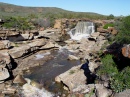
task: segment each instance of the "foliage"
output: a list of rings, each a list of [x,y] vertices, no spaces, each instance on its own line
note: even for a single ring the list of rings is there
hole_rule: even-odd
[[[114,19],[115,18],[113,14],[111,14],[106,18],[109,19]]]
[[[103,26],[105,27],[102,28],[107,29],[109,27],[114,27],[114,24],[110,23],[107,24]]]
[[[113,60],[112,55],[105,55],[101,60],[102,64],[98,70],[97,73],[99,76],[104,75],[108,75],[110,79],[110,85],[111,89],[115,92],[121,92],[126,89],[130,89],[130,76],[129,78],[130,74],[130,68],[129,66],[125,68],[121,71],[118,71],[118,70],[117,66]]]
[[[122,19],[122,23],[120,23],[120,25],[118,29],[119,29],[119,32],[117,36],[116,37],[116,41],[121,44],[129,44],[130,42],[130,37],[129,39],[130,33],[130,16],[128,16]]]
[[[112,58],[112,55],[108,55],[104,56],[101,60],[102,64],[99,69],[97,73],[100,75],[109,75],[110,77],[118,73],[118,68],[117,70],[116,65]]]
[[[31,29],[32,24],[29,22],[27,18],[18,16],[19,17],[8,17],[5,19],[5,23],[1,26],[8,28],[17,28],[23,30]]]
[[[121,92],[126,89],[130,89],[130,76],[129,78],[130,74],[130,67],[127,67],[120,72],[112,77],[110,81],[111,81],[110,85],[111,83],[111,88],[116,92]]]
[[[49,18],[47,19],[51,18],[53,22],[53,19],[66,18],[70,19],[71,18],[83,18],[98,19],[105,19],[108,17],[100,14],[87,12],[75,12],[69,11],[54,7],[25,7],[17,6],[9,4],[0,3],[0,17],[9,16],[20,16],[24,17],[30,15],[30,17],[40,16],[41,18],[45,16],[46,14],[46,18]]]

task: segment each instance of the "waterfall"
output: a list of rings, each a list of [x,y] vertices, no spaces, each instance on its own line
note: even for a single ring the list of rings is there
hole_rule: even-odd
[[[88,37],[90,34],[95,32],[95,30],[94,23],[92,22],[78,22],[75,28],[71,29],[68,33],[70,34],[71,39],[75,40],[79,40],[84,37]]]

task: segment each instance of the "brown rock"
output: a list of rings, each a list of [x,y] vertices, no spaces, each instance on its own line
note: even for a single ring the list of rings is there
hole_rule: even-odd
[[[22,84],[28,83],[27,82],[22,75],[17,75],[13,81],[13,83],[17,83]]]
[[[125,58],[126,57],[130,58],[130,45],[127,45],[123,47],[122,50],[122,54]]]

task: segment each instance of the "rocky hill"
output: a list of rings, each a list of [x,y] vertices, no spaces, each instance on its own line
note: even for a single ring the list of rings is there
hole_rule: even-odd
[[[8,4],[0,2],[0,15],[5,16],[10,16],[14,15],[21,16],[26,16],[26,15],[35,13],[36,14],[42,14],[51,13],[55,14],[60,13],[69,13],[78,14],[82,14],[92,16],[103,16],[103,15],[95,13],[89,12],[74,12],[65,10],[60,8],[52,7],[29,7],[19,6],[11,4]]]

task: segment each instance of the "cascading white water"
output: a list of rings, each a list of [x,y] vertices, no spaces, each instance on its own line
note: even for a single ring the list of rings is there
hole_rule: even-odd
[[[68,33],[70,34],[71,39],[75,40],[79,40],[83,38],[84,37],[88,37],[90,34],[95,32],[95,30],[94,23],[92,22],[78,22],[75,28],[70,30]]]

